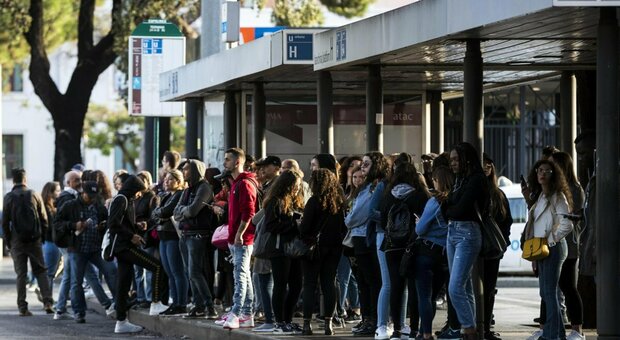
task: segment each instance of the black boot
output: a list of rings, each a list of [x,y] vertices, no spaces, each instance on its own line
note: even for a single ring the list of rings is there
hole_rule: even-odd
[[[303,323],[302,335],[313,335],[311,324],[311,320],[304,320]]]
[[[332,318],[326,318],[325,321],[325,335],[334,335],[334,332],[332,322]]]

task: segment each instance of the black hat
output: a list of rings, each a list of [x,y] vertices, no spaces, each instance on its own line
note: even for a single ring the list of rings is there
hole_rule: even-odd
[[[94,181],[87,181],[83,183],[82,184],[82,188],[83,192],[87,194],[91,197],[93,197],[97,195],[98,191],[98,187],[96,182]]]
[[[268,156],[266,157],[261,159],[256,162],[255,165],[258,166],[274,165],[278,167],[282,166],[281,165],[281,161],[279,157],[275,156]]]

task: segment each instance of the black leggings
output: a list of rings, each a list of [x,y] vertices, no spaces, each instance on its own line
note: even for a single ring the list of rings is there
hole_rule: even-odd
[[[337,299],[335,282],[338,265],[342,254],[342,247],[334,248],[321,249],[320,258],[314,260],[302,259],[303,283],[303,316],[306,321],[311,319],[315,304],[317,282],[320,278],[321,289],[323,297],[324,313],[324,318],[331,318],[334,313]]]
[[[144,251],[134,248],[130,248],[114,254],[117,259],[118,264],[117,287],[117,292],[115,308],[117,315],[117,320],[122,321],[126,319],[128,293],[133,279],[133,265],[138,265],[152,272],[151,287],[152,285],[152,302],[160,302],[164,291],[168,291],[168,278],[160,261]]]
[[[560,275],[559,282],[559,287],[565,296],[567,315],[570,321],[571,325],[583,325],[583,306],[581,298],[577,289],[577,259],[566,259],[563,264]],[[541,315],[540,313],[541,324],[546,323],[546,306],[543,299],[541,302]]]
[[[490,332],[491,321],[493,313],[495,299],[495,295],[497,281],[499,270],[500,259],[485,259],[484,262],[483,287],[484,297],[484,332]]]
[[[280,323],[283,322],[288,323],[292,322],[293,313],[301,291],[302,285],[302,280],[301,259],[292,259],[285,256],[271,258],[273,280],[274,282],[272,300],[272,304],[274,312],[275,321]]]
[[[377,308],[378,298],[381,286],[381,280],[380,269],[377,256],[376,249],[367,247],[365,237],[353,237],[355,253],[355,257],[358,268],[356,276],[358,287],[362,315],[363,319],[375,324],[377,320]]]
[[[390,312],[393,322],[395,331],[400,331],[402,323],[401,317],[402,307],[402,300],[406,286],[408,289],[408,297],[407,308],[409,309],[410,323],[411,330],[417,330],[419,326],[418,297],[413,272],[413,267],[409,272],[410,276],[404,277],[400,275],[400,266],[405,250],[395,250],[386,252],[386,260],[390,278]]]

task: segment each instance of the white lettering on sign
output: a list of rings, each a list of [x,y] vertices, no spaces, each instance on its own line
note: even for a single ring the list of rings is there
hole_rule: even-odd
[[[406,114],[408,113],[393,113],[392,116],[393,121],[401,121],[414,120],[414,114],[412,113]]]
[[[165,33],[165,26],[161,25],[150,25],[149,30],[149,32]]]
[[[289,46],[289,51],[288,55],[289,59],[293,59],[297,58],[297,46]]]

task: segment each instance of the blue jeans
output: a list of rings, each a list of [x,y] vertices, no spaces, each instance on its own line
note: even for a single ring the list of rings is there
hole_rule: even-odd
[[[436,244],[427,241],[427,242],[416,246],[415,267],[414,274],[418,299],[418,309],[420,316],[420,325],[419,332],[423,334],[432,334],[432,323],[436,312],[437,282],[443,282],[445,275],[444,271],[445,265],[445,257],[444,248]]]
[[[43,250],[43,255],[46,267],[47,267],[47,274],[49,281],[50,291],[53,295],[54,277],[56,272],[58,268],[59,261],[61,256],[61,252],[54,242],[49,241],[45,241],[42,248]]]
[[[233,256],[233,268],[234,288],[232,313],[237,316],[244,315],[252,315],[253,311],[253,305],[254,295],[250,270],[250,259],[253,247],[252,245],[229,245],[229,247]]]
[[[565,240],[560,241],[553,247],[549,247],[550,251],[549,256],[537,262],[537,266],[539,275],[539,279],[540,295],[546,306],[546,321],[543,328],[543,337],[547,340],[551,340],[566,339],[565,331],[562,319],[558,297],[559,285],[559,281],[562,265],[567,256],[567,245]]]
[[[170,291],[170,295],[173,301],[172,305],[177,306],[186,307],[188,300],[188,280],[180,249],[180,240],[160,240],[159,244],[160,258],[165,271],[168,276]]]
[[[452,304],[457,314],[459,320],[463,328],[476,328],[475,303],[471,273],[473,266],[479,255],[482,241],[480,227],[478,223],[471,221],[451,221],[448,227],[447,248],[448,262],[450,273],[450,278],[448,289]]]
[[[342,255],[338,266],[337,273],[337,278],[339,286],[340,291],[340,295],[339,297],[340,301],[339,305],[343,308],[345,308],[345,302],[348,297],[349,303],[348,308],[355,309],[360,307],[359,300],[357,282],[354,275],[352,275],[352,271],[350,261],[348,257]]]
[[[102,272],[111,291],[114,297],[116,294],[116,284],[117,280],[116,273],[116,267],[113,262],[104,261],[101,257],[100,252],[83,253],[75,252],[70,252],[72,277],[71,278],[71,298],[73,311],[76,315],[85,316],[86,304],[82,283],[84,279],[85,273],[91,264],[95,266]],[[97,278],[94,282],[88,280],[98,299],[104,307],[109,307],[113,301],[106,295]],[[101,290],[97,294],[97,287]]]
[[[377,304],[377,327],[386,326],[389,320],[389,312],[390,290],[391,288],[390,279],[385,252],[379,249],[385,237],[385,233],[379,231],[376,235],[376,249],[381,275],[382,286],[381,287]],[[404,316],[401,320],[405,320]],[[404,310],[406,314],[406,308]]]
[[[189,277],[189,281],[192,291],[194,304],[197,308],[202,309],[213,306],[213,299],[205,276],[204,267],[205,269],[204,262],[207,257],[206,252],[208,239],[199,237],[187,236],[183,236],[179,243],[184,264]]]
[[[258,283],[257,291],[261,301],[261,305],[263,309],[265,317],[265,323],[274,323],[273,317],[274,317],[272,305],[272,298],[274,282],[273,281],[273,277],[271,273],[265,274],[256,274]]]

